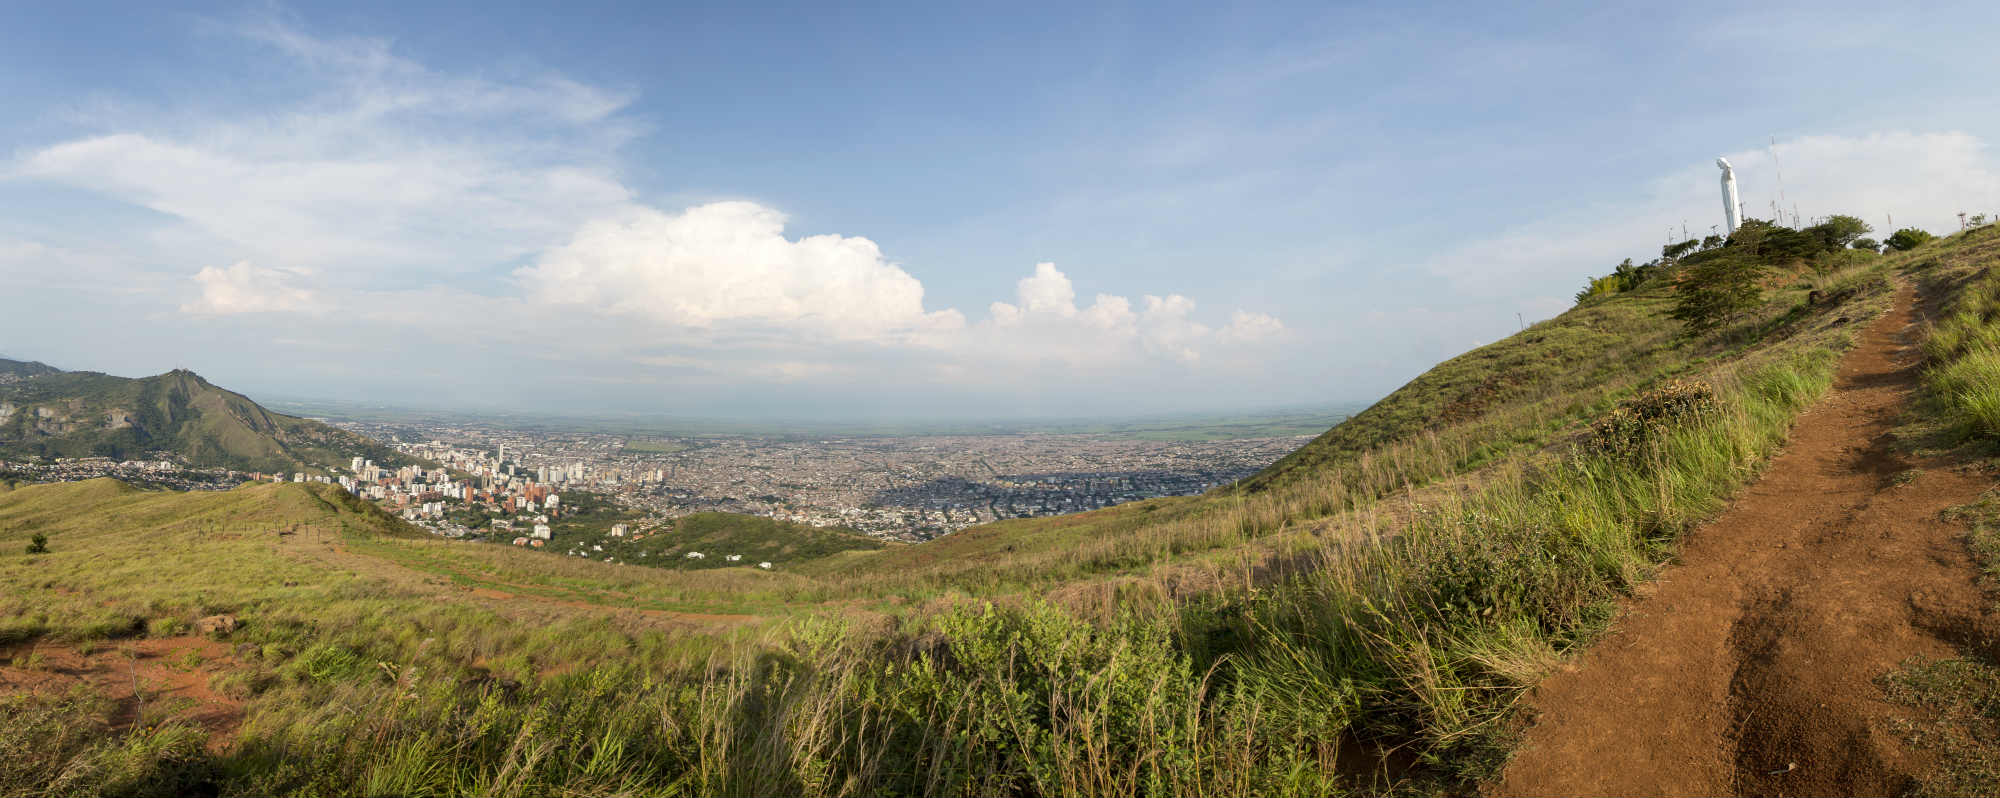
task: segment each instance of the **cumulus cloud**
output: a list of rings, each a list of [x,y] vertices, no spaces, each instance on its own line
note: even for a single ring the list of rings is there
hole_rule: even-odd
[[[247,261],[241,261],[227,267],[204,267],[192,277],[201,289],[198,298],[181,306],[183,312],[196,315],[224,315],[289,311],[306,311],[315,309],[315,295],[297,283],[304,276],[295,271],[259,267]]]
[[[596,311],[692,330],[754,330],[807,335],[811,338],[913,347],[989,363],[1095,365],[1162,358],[1192,365],[1212,346],[1250,343],[1274,337],[1283,327],[1273,316],[1240,311],[1219,331],[1196,320],[1194,301],[1182,295],[1127,297],[1101,293],[1079,308],[1072,279],[1052,263],[1041,263],[1016,283],[1013,301],[995,301],[983,323],[971,326],[956,308],[926,309],[922,282],[886,258],[874,242],[858,236],[828,235],[788,238],[782,213],[754,202],[734,201],[699,205],[674,214],[638,205],[583,226],[568,242],[545,253],[535,264],[514,272],[528,300],[558,307]],[[794,380],[823,373],[801,371],[795,364],[781,370]]]
[[[956,329],[964,320],[956,310],[925,311],[923,284],[883,256],[878,246],[867,238],[833,235],[786,238],[783,213],[751,202],[731,201],[696,206],[676,214],[640,206],[628,207],[615,216],[586,223],[568,242],[545,253],[536,264],[515,273],[532,298],[555,304],[597,308],[685,327],[708,328],[730,323],[800,328],[847,339],[900,340],[917,333]]]
[[[972,332],[983,339],[973,347],[1003,361],[1038,360],[1093,367],[1159,357],[1189,365],[1200,362],[1204,352],[1222,346],[1246,344],[1269,340],[1281,334],[1284,326],[1274,316],[1238,310],[1220,331],[1195,319],[1196,301],[1178,294],[1141,296],[1136,308],[1128,297],[1098,293],[1087,307],[1077,307],[1072,280],[1052,263],[1039,263],[1031,276],[1017,281],[1015,302],[992,302],[989,318]]]

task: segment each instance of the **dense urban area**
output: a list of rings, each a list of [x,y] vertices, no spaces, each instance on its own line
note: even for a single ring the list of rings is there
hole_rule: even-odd
[[[226,489],[251,480],[332,482],[440,535],[542,546],[584,507],[608,529],[614,516],[639,535],[695,512],[717,511],[747,514],[822,527],[841,527],[884,539],[919,541],[994,520],[1069,513],[1152,497],[1193,494],[1249,475],[1309,440],[1297,435],[1202,441],[1164,441],[1081,434],[1014,434],[805,437],[712,436],[646,437],[601,433],[555,433],[509,430],[483,425],[426,425],[335,422],[432,465],[388,467],[360,457],[327,469],[278,474],[188,466],[172,453],[158,451],[139,461],[100,457],[0,460],[0,476],[38,482],[112,476],[141,485],[187,490]]]
[[[696,512],[724,510],[825,527],[844,527],[886,538],[917,541],[993,520],[1075,512],[1143,498],[1197,493],[1251,474],[1306,442],[1304,436],[1189,442],[1043,434],[785,438],[735,437],[641,438],[611,434],[522,432],[467,426],[387,427],[361,423],[338,425],[385,441],[403,452],[476,477],[475,490],[489,491],[496,485],[523,505],[536,501],[535,486],[556,497],[578,491],[604,497],[657,523]],[[419,511],[419,520],[441,515],[437,507]],[[461,494],[468,485],[451,483]]]

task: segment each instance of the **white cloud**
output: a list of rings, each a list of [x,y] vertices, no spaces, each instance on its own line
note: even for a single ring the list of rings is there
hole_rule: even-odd
[[[441,74],[393,53],[386,42],[373,39],[317,39],[268,19],[230,31],[273,46],[284,58],[266,63],[265,77],[286,84],[293,101],[252,111],[198,111],[210,98],[198,94],[160,108],[116,106],[79,121],[101,132],[27,150],[0,170],[0,177],[80,188],[166,215],[200,236],[176,235],[208,250],[188,255],[200,261],[246,259],[270,265],[328,267],[363,276],[458,273],[530,256],[629,200],[629,192],[613,174],[612,154],[637,128],[619,116],[631,99],[545,72],[508,74],[493,80]]]
[[[247,261],[240,261],[228,267],[204,267],[192,278],[201,286],[198,299],[180,306],[183,312],[196,315],[223,315],[288,311],[307,311],[315,309],[315,295],[296,283],[305,276],[295,271],[258,267]]]
[[[34,241],[12,241],[0,240],[0,263],[29,263],[47,256],[49,250],[45,245]]]
[[[509,114],[520,113],[575,124],[603,122],[632,102],[631,94],[604,90],[551,74],[517,74],[494,80],[444,74],[395,53],[389,40],[371,37],[315,38],[275,18],[266,16],[234,28],[233,32],[272,46],[338,85],[353,100],[352,111],[377,115],[406,111],[431,113]]]
[[[1067,317],[1075,314],[1076,310],[1074,306],[1075,293],[1070,280],[1051,263],[1041,263],[1036,266],[1034,275],[1017,282],[1017,295],[1026,313],[1053,313]]]
[[[516,271],[516,277],[533,299],[642,317],[676,326],[707,328],[730,323],[798,328],[846,339],[895,341],[920,333],[954,329],[964,324],[957,310],[925,311],[923,284],[884,257],[875,243],[859,236],[821,235],[790,239],[784,235],[784,214],[751,202],[732,201],[696,206],[675,215],[640,206],[627,207],[615,216],[586,223],[568,242],[545,253],[535,265]]]
[[[271,262],[341,266],[370,273],[392,266],[445,270],[522,256],[556,240],[587,213],[623,202],[628,192],[614,180],[590,170],[567,166],[515,166],[496,155],[460,150],[437,152],[418,144],[386,146],[375,152],[341,154],[314,152],[308,141],[288,148],[289,131],[274,131],[257,147],[289,151],[283,156],[257,157],[215,141],[162,139],[147,133],[117,133],[61,143],[30,154],[16,166],[15,175],[86,188],[175,217],[243,253]]]
[[[1246,343],[1265,341],[1282,335],[1285,327],[1276,317],[1265,314],[1238,310],[1232,314],[1230,323],[1219,332],[1218,336],[1224,341]]]
[[[1041,263],[1016,283],[1014,302],[992,302],[987,321],[971,326],[957,309],[926,309],[922,282],[884,257],[877,245],[865,238],[836,235],[787,238],[783,213],[751,202],[735,201],[696,206],[675,214],[637,205],[583,226],[570,241],[544,254],[538,262],[515,273],[529,299],[571,311],[599,311],[676,328],[710,331],[759,331],[799,346],[826,340],[921,348],[947,357],[1020,369],[1043,363],[1080,367],[1164,359],[1193,365],[1214,345],[1251,343],[1274,336],[1283,326],[1272,316],[1238,311],[1228,327],[1218,332],[1194,319],[1195,301],[1179,295],[1141,297],[1137,310],[1127,297],[1102,293],[1080,309],[1072,280],[1052,263]],[[794,361],[778,371],[795,380],[830,372],[802,370]]]
[[[969,331],[975,339],[967,347],[999,362],[1042,361],[1092,369],[1162,358],[1191,366],[1201,361],[1204,352],[1217,347],[1261,342],[1277,336],[1284,327],[1274,316],[1237,310],[1228,325],[1219,331],[1194,319],[1195,301],[1182,295],[1141,295],[1137,311],[1129,298],[1099,293],[1088,307],[1077,308],[1072,280],[1051,263],[1039,263],[1032,275],[1017,282],[1016,303],[993,302],[988,320]]]

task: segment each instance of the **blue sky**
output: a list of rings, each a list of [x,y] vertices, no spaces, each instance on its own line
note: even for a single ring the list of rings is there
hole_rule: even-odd
[[[1730,155],[1754,217],[1779,193],[1807,216],[1843,212],[1946,231],[1959,211],[2000,211],[1992,151],[1995,12],[1979,6],[1673,4],[1483,6],[1248,4],[787,6],[560,3],[536,11],[485,4],[68,4],[0,6],[0,270],[15,289],[0,297],[0,353],[135,376],[183,365],[253,394],[533,410],[802,418],[1084,416],[1369,400],[1445,358],[1561,311],[1586,276],[1652,253],[1682,221],[1699,233],[1720,222],[1713,157]]]

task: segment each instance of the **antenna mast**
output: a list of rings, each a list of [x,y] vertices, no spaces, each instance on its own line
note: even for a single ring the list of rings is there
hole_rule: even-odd
[[[1779,196],[1777,202],[1774,206],[1774,215],[1782,212],[1776,210],[1787,202],[1782,181],[1782,170],[1775,146],[1775,135],[1770,137],[1769,151],[1772,157],[1778,192]],[[1797,224],[1796,209],[1794,223]]]

